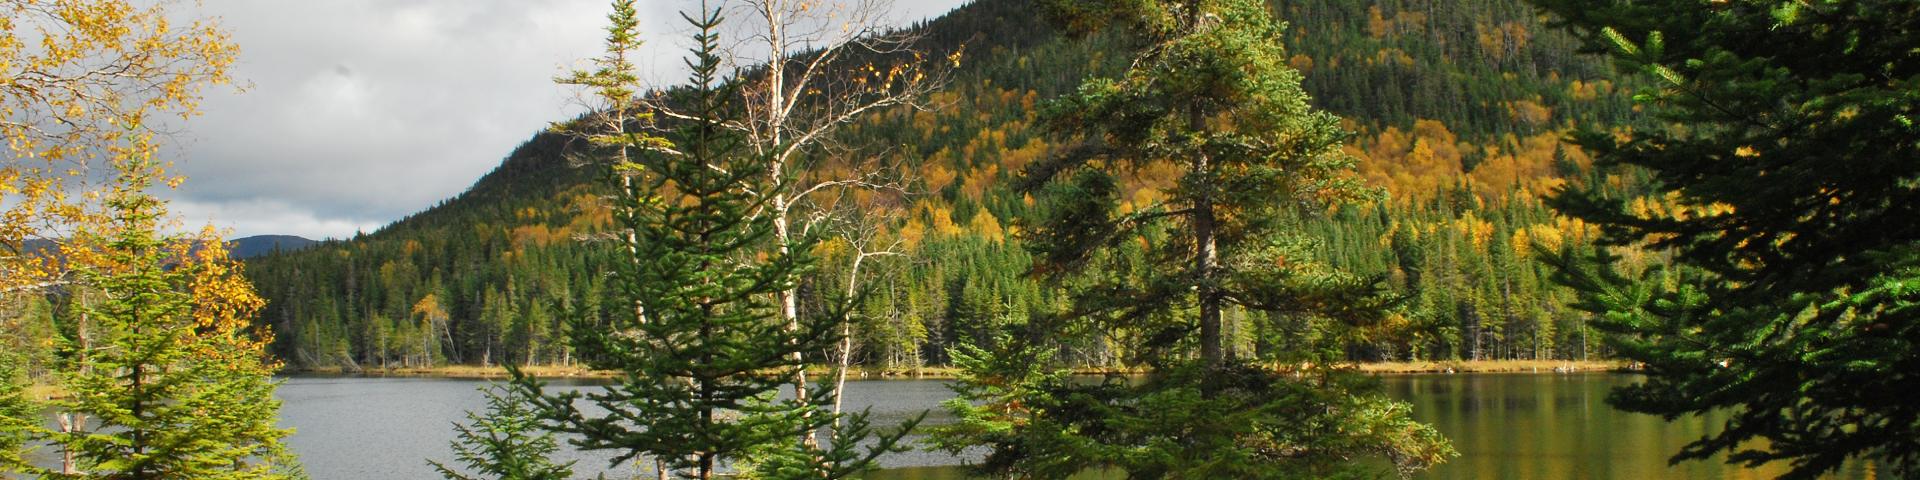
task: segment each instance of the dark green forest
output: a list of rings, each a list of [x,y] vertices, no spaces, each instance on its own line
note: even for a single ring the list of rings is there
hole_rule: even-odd
[[[1592,174],[1589,158],[1561,141],[1577,125],[1625,123],[1633,107],[1604,59],[1576,53],[1580,44],[1519,0],[1475,0],[1439,8],[1419,0],[1271,2],[1278,17],[1289,22],[1289,65],[1303,72],[1315,105],[1339,114],[1354,134],[1345,147],[1379,197],[1305,218],[1316,253],[1340,268],[1379,279],[1400,297],[1390,321],[1345,349],[1350,361],[1609,358],[1571,290],[1554,284],[1539,252],[1590,245],[1599,232],[1590,225],[1556,215],[1541,200],[1555,187],[1574,183],[1616,192],[1644,213],[1671,209],[1672,199],[1634,197],[1640,179]],[[855,212],[848,221],[869,227],[861,239],[830,238],[817,248],[827,265],[801,288],[803,311],[820,311],[830,292],[842,291],[854,240],[892,247],[907,255],[869,260],[878,272],[856,318],[854,363],[883,369],[950,365],[953,346],[990,337],[1033,314],[1057,310],[1063,300],[1030,277],[1031,254],[1018,238],[1035,209],[1034,200],[1011,185],[1025,167],[1059,149],[1035,123],[1050,99],[1069,92],[1090,74],[1111,74],[1124,66],[1103,40],[1068,42],[1014,0],[983,0],[913,28],[925,35],[917,46],[937,58],[960,55],[947,88],[925,99],[932,109],[899,108],[873,115],[843,130],[838,142],[897,166],[910,186],[902,191],[851,191],[815,208]],[[604,235],[614,226],[603,169],[578,161],[579,142],[557,133],[535,133],[463,194],[374,232],[248,261],[246,272],[268,302],[262,318],[277,332],[275,351],[294,365],[365,367],[459,364],[573,364],[579,362],[563,334],[568,317],[611,318],[608,264],[616,258]],[[1061,345],[1061,361],[1082,366],[1126,366],[1123,342],[1088,340]],[[1248,352],[1286,349],[1262,342],[1248,311],[1228,311],[1227,349]],[[1127,175],[1124,197],[1141,206],[1155,201],[1171,175],[1149,166]],[[839,156],[819,154],[813,170],[825,176],[849,168]],[[1659,263],[1627,249],[1628,266]]]

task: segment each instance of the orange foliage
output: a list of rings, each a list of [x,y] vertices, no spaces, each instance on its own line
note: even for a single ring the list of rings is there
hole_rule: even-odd
[[[1496,60],[1504,60],[1517,55],[1520,51],[1526,47],[1532,36],[1531,32],[1523,25],[1518,22],[1509,21],[1495,25],[1483,24],[1476,24],[1477,42],[1481,49],[1489,54]]]
[[[1289,58],[1288,64],[1292,68],[1304,74],[1311,73],[1314,65],[1312,57],[1302,54],[1295,54]]]
[[[1520,100],[1504,103],[1510,116],[1515,122],[1534,127],[1545,127],[1552,121],[1552,109],[1530,100]]]
[[[1603,95],[1608,95],[1612,93],[1613,87],[1610,81],[1606,80],[1598,80],[1590,82],[1581,81],[1576,79],[1570,82],[1569,86],[1570,94],[1575,100],[1588,101],[1594,100]]]
[[[1368,8],[1368,32],[1371,37],[1378,39],[1401,34],[1424,27],[1426,20],[1426,14],[1413,11],[1399,11],[1391,18],[1387,18],[1377,5]]]
[[[546,247],[552,244],[557,239],[567,238],[571,234],[564,229],[554,230],[541,224],[519,226],[512,229],[509,236],[514,245],[514,250],[523,250],[529,246]]]
[[[988,164],[982,167],[972,170],[967,174],[960,191],[969,198],[977,201],[982,199],[987,189],[996,181],[999,171],[999,166],[995,164]]]
[[[1417,120],[1411,132],[1404,132],[1395,127],[1389,127],[1371,139],[1361,139],[1356,145],[1348,147],[1348,151],[1360,159],[1360,173],[1371,184],[1387,188],[1393,198],[1405,202],[1425,201],[1455,183],[1463,175],[1462,162],[1462,147],[1456,135],[1440,122],[1431,120]]]
[[[1044,142],[1036,140],[1029,140],[1021,147],[1003,152],[999,164],[1003,166],[1006,172],[1020,172],[1030,163],[1041,158],[1047,154],[1047,146]]]
[[[1553,163],[1556,152],[1578,165],[1585,167],[1591,161],[1584,152],[1576,148],[1563,148],[1561,134],[1549,132],[1516,140],[1510,138],[1506,143],[1513,144],[1505,151],[1495,148],[1488,148],[1486,158],[1476,166],[1470,176],[1474,190],[1482,199],[1491,200],[1502,199],[1508,192],[1514,192],[1523,197],[1532,197],[1545,194],[1565,181],[1555,176]]]

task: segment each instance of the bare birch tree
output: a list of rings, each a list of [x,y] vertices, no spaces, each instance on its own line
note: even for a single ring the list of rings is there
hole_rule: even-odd
[[[776,239],[783,246],[823,222],[804,220],[810,216],[795,209],[827,210],[808,206],[815,194],[849,187],[905,191],[900,172],[878,167],[880,156],[864,156],[835,138],[838,129],[867,115],[892,108],[927,108],[922,99],[945,84],[947,69],[915,47],[918,33],[891,27],[891,0],[741,0],[735,7],[747,30],[732,53],[737,64],[761,66],[750,73],[742,91],[747,120],[739,124],[752,151],[767,162],[768,213],[774,220]],[[777,295],[782,318],[791,330],[801,328],[796,290],[787,290]],[[866,158],[836,172],[821,172],[808,163],[823,158],[839,160]],[[806,373],[801,370],[792,380],[793,395],[801,402],[811,400]],[[813,434],[804,439],[809,446],[818,442]],[[958,53],[943,60],[958,62]],[[810,215],[823,221],[829,216]]]
[[[856,214],[843,215],[842,227],[838,229],[838,240],[848,246],[847,261],[849,265],[845,281],[844,302],[859,302],[864,283],[873,272],[865,270],[870,263],[889,258],[903,258],[908,255],[903,248],[904,241],[894,236],[884,235],[883,228],[891,216],[882,215],[878,219]],[[833,400],[832,412],[836,419],[835,427],[840,427],[839,419],[843,413],[845,386],[854,351],[854,338],[852,332],[852,321],[841,323],[841,340],[833,359],[836,363],[834,388],[829,394]],[[856,311],[855,305],[848,304],[846,311]]]

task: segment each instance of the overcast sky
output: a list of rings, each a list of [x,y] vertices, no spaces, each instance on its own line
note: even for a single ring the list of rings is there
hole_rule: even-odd
[[[461,192],[549,122],[573,116],[582,110],[571,102],[572,94],[551,82],[551,78],[599,52],[608,2],[599,0],[205,0],[204,9],[221,20],[243,52],[234,74],[246,91],[212,90],[203,104],[204,115],[188,123],[176,149],[179,171],[190,177],[181,189],[168,193],[175,213],[190,225],[212,222],[238,237],[265,234],[292,234],[311,238],[344,237],[377,228]],[[657,83],[678,77],[686,27],[674,11],[699,4],[690,0],[641,0],[642,29],[651,50],[638,63]],[[966,0],[896,0],[896,18],[903,23],[939,15]]]

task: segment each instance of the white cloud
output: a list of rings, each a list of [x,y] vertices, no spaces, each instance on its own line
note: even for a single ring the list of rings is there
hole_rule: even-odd
[[[313,239],[349,238],[356,232],[370,232],[382,225],[374,222],[360,222],[344,218],[323,218],[308,209],[299,208],[285,202],[268,199],[206,203],[187,200],[175,200],[170,206],[170,211],[180,223],[173,228],[181,232],[194,232],[206,225],[214,225],[230,234],[230,238],[270,233],[301,236]]]

